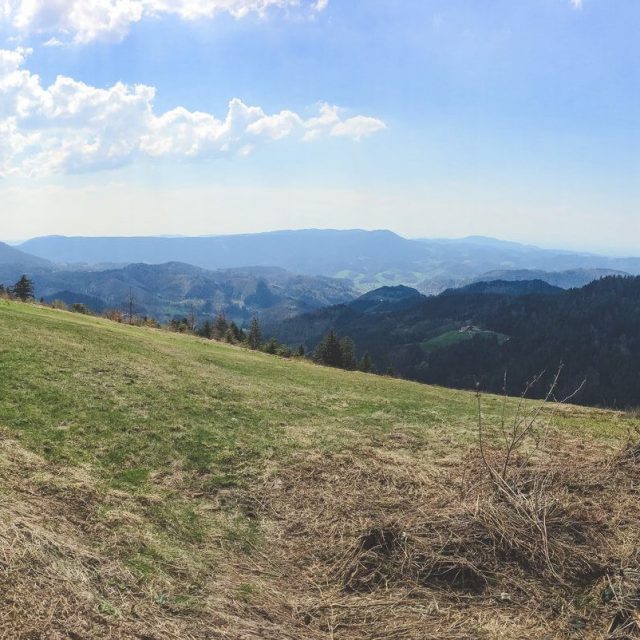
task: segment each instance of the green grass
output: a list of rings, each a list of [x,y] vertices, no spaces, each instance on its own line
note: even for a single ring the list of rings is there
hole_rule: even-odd
[[[507,335],[491,331],[487,331],[461,332],[456,330],[454,331],[449,331],[440,335],[425,341],[421,345],[422,349],[427,353],[437,349],[444,348],[470,340],[477,336],[484,337],[495,337],[501,344],[509,339]]]
[[[260,464],[305,449],[342,450],[360,444],[379,444],[400,428],[422,446],[443,435],[457,442],[468,441],[476,431],[476,399],[473,393],[435,388],[398,380],[324,368],[306,362],[286,360],[226,345],[162,331],[119,325],[105,320],[3,301],[0,307],[0,425],[32,450],[51,460],[74,464],[86,464],[116,485],[135,489],[148,483],[159,471],[178,467],[188,475],[221,487],[233,485],[252,475]],[[580,409],[562,418],[567,426],[618,434],[626,421],[618,414],[597,412],[598,420],[588,420],[589,410]],[[488,420],[498,420],[503,399],[487,395],[482,404]]]
[[[194,491],[208,495],[234,487],[246,487],[264,474],[264,469],[284,464],[293,456],[305,451],[341,452],[366,447],[392,447],[401,433],[408,455],[435,456],[473,441],[476,435],[477,409],[476,394],[421,385],[399,380],[320,367],[304,361],[284,359],[169,332],[126,326],[96,318],[4,301],[0,305],[0,429],[52,463],[86,469],[105,491],[122,491],[137,499],[158,491],[169,505],[162,509],[153,505],[144,508],[145,519],[170,539],[191,542],[205,538],[199,514],[183,496]],[[619,438],[631,424],[622,414],[575,408],[558,416],[559,425],[571,431]],[[230,541],[241,538],[253,543],[256,531],[231,514],[219,531]],[[487,395],[482,401],[485,422],[497,424],[502,411],[502,398]]]

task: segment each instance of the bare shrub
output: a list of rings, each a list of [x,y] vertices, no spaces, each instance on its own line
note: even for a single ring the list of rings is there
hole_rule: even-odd
[[[119,323],[124,323],[124,315],[122,311],[115,309],[109,309],[103,312],[103,317],[112,321]]]
[[[68,310],[68,306],[64,301],[57,299],[56,299],[52,301],[51,302],[49,306],[54,309],[66,311]]]

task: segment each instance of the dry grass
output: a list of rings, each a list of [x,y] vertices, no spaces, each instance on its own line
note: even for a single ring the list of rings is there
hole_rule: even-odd
[[[100,521],[96,514],[109,502],[117,503],[119,495],[105,496],[98,491],[89,477],[76,470],[53,467],[37,456],[27,452],[11,440],[2,439],[0,462],[0,591],[3,595],[0,623],[0,637],[8,639],[151,638],[196,638],[188,629],[190,623],[183,623],[168,613],[120,558],[123,546],[135,542],[135,515],[129,514],[132,526],[126,532],[112,523]]]
[[[127,504],[123,493],[103,494],[82,471],[56,468],[7,439],[3,441],[0,505],[0,591],[4,593],[0,637],[32,639],[85,638],[296,640],[300,639],[391,640],[497,638],[630,638],[638,636],[640,597],[640,447],[631,445],[614,455],[597,444],[551,438],[534,456],[515,458],[513,475],[508,480],[512,495],[505,495],[489,477],[477,449],[470,447],[458,459],[436,466],[407,456],[404,449],[361,448],[348,454],[324,453],[302,456],[288,466],[272,470],[261,483],[235,496],[239,508],[261,533],[261,540],[243,549],[215,542],[211,556],[201,555],[202,566],[189,567],[188,561],[150,582],[143,580],[122,561],[127,551],[150,535],[134,504]],[[198,569],[204,572],[198,606],[176,607],[169,593],[192,580]],[[108,505],[113,507],[124,502],[106,518],[96,515]],[[490,448],[486,454],[499,458],[502,452]]]
[[[389,452],[361,451],[355,456],[332,455],[305,460],[270,479],[260,496],[259,511],[272,541],[267,561],[260,567],[264,575],[281,573],[276,601],[285,602],[308,627],[308,637],[392,639],[399,638],[634,638],[638,633],[640,585],[638,546],[640,535],[640,463],[635,455],[611,457],[598,446],[555,440],[552,454],[539,452],[535,459],[519,460],[517,479],[509,480],[513,496],[507,498],[488,477],[477,453],[471,450],[462,468],[427,469]]]

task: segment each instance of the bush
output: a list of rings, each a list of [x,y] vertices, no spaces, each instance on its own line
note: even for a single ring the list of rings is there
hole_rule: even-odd
[[[143,327],[159,329],[161,326],[158,321],[151,317],[145,316],[138,325]]]
[[[87,308],[85,304],[81,303],[73,303],[71,306],[71,310],[72,312],[81,314],[85,315],[89,315],[90,313],[89,309]]]
[[[103,312],[103,317],[109,320],[119,323],[124,323],[124,314],[120,310],[114,309],[110,309]]]

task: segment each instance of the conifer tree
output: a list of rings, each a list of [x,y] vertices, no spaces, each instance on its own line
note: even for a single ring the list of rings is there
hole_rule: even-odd
[[[317,347],[315,353],[315,358],[317,362],[324,365],[338,368],[342,367],[342,348],[335,332],[332,328],[329,332]]]
[[[185,317],[181,319],[172,319],[168,325],[170,330],[181,333],[186,333],[190,331],[190,323],[189,319]]]
[[[23,275],[18,282],[14,285],[13,289],[13,293],[15,297],[24,302],[30,300],[34,298],[34,286],[32,281],[25,275]]]
[[[246,336],[245,336],[244,332],[241,328],[237,326],[235,322],[232,321],[229,325],[229,331],[231,331],[233,335],[235,342],[243,342]]]
[[[274,355],[279,352],[280,346],[276,339],[272,337],[263,347],[264,352],[269,354]]]
[[[214,326],[213,331],[213,337],[217,340],[224,340],[229,325],[223,312],[217,316]]]
[[[358,365],[358,370],[365,373],[369,373],[373,372],[373,365],[368,352],[365,352]]]
[[[200,329],[197,334],[204,338],[211,339],[213,336],[213,326],[211,322],[207,319]]]
[[[341,358],[341,367],[347,370],[356,370],[356,360],[354,351],[355,351],[353,342],[350,337],[345,337],[340,340]]]
[[[258,319],[254,317],[251,322],[249,333],[247,339],[247,343],[250,349],[256,350],[259,349],[262,343],[262,334],[260,325]]]

